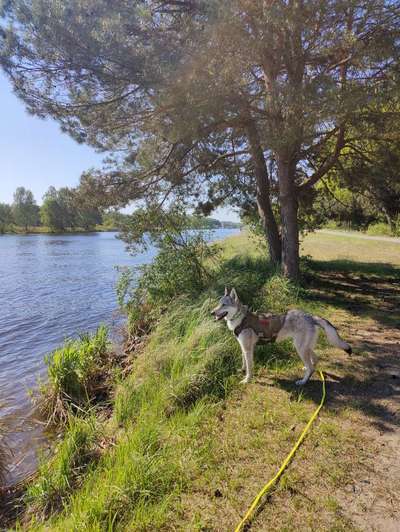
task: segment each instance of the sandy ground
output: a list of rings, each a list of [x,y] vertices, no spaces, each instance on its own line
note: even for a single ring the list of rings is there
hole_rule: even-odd
[[[343,487],[341,503],[351,521],[363,531],[390,532],[400,532],[400,313],[400,278],[393,277],[381,280],[376,276],[369,277],[342,273],[338,273],[335,279],[331,273],[329,278],[321,275],[321,284],[315,291],[320,294],[321,285],[325,297],[330,295],[338,298],[339,305],[342,303],[344,313],[341,327],[346,329],[346,338],[352,338],[353,347],[355,352],[350,367],[348,359],[343,356],[342,363],[346,370],[346,378],[330,382],[330,392],[333,402],[343,406],[350,401],[361,413],[359,430],[373,443],[368,461],[360,476],[351,484]]]

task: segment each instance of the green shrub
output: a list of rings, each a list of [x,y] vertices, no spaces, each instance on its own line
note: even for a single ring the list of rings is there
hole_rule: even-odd
[[[299,286],[290,281],[285,277],[276,273],[266,281],[260,291],[260,295],[256,302],[258,308],[264,311],[277,312],[277,313],[286,311],[289,308],[297,305],[299,300],[300,292]]]
[[[184,295],[195,297],[209,285],[211,280],[211,271],[208,265],[208,261],[217,255],[218,251],[216,246],[208,245],[201,233],[189,235],[178,246],[175,240],[166,237],[159,245],[159,251],[152,263],[141,268],[141,275],[138,281],[133,300],[145,300],[156,305],[161,305],[167,303],[176,297]]]
[[[339,229],[343,229],[343,228],[340,224],[340,223],[335,220],[329,220],[324,223],[323,228],[328,229],[333,229],[331,230]]]
[[[127,268],[122,269],[117,285],[117,296],[120,306],[127,314],[128,318],[127,329],[128,337],[139,335],[148,334],[158,319],[161,311],[169,302],[175,299],[185,297],[194,299],[213,283],[215,272],[212,267],[213,261],[219,253],[219,246],[207,244],[202,233],[192,231],[177,235],[167,235],[157,243],[159,252],[150,264],[142,266],[135,271]]]
[[[369,225],[367,230],[367,234],[375,236],[375,235],[380,236],[393,236],[393,234],[389,225],[385,223],[379,222],[378,223],[374,223]]]
[[[93,335],[83,333],[78,340],[68,340],[61,348],[57,349],[45,359],[48,369],[48,383],[41,388],[42,396],[40,403],[41,410],[45,414],[49,421],[66,422],[68,418],[68,407],[89,403],[95,393],[98,376],[106,362],[106,357],[108,350],[108,332],[105,326],[101,325]]]

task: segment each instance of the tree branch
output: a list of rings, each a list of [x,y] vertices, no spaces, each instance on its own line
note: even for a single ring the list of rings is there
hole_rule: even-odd
[[[310,188],[328,172],[334,165],[337,161],[340,155],[341,151],[345,144],[344,133],[344,126],[339,126],[337,138],[334,151],[329,155],[321,165],[307,181],[298,187],[299,190],[305,190]]]

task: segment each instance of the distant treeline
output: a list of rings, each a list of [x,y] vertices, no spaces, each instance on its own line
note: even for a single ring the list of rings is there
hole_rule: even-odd
[[[24,187],[18,187],[15,192],[12,204],[0,203],[0,233],[11,232],[20,229],[26,232],[35,228],[45,227],[52,231],[83,230],[87,231],[102,223],[102,213],[98,208],[87,203],[76,190],[65,187],[58,190],[51,186],[43,197],[43,202],[41,206],[37,205],[36,201],[32,192]]]
[[[207,229],[231,228],[238,228],[242,226],[244,224],[234,222],[222,221],[213,218],[205,217],[199,217],[198,220],[202,228]]]
[[[0,203],[0,233],[38,230],[43,229],[55,232],[72,231],[90,231],[101,225],[104,230],[118,230],[129,216],[116,211],[104,212],[89,202],[78,190],[65,187],[58,189],[51,186],[43,197],[43,203],[39,207],[32,192],[24,187],[18,187],[15,191],[12,204]],[[231,228],[238,228],[241,224],[233,222],[224,222],[211,218],[196,218],[198,227],[206,229]]]

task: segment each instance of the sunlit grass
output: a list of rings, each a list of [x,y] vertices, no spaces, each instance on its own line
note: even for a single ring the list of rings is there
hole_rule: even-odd
[[[302,239],[301,249],[302,255],[310,255],[314,260],[325,261],[354,261],[363,263],[383,263],[395,265],[400,265],[400,244],[394,242],[374,240],[370,240],[353,236],[341,236],[322,232],[310,233]]]

